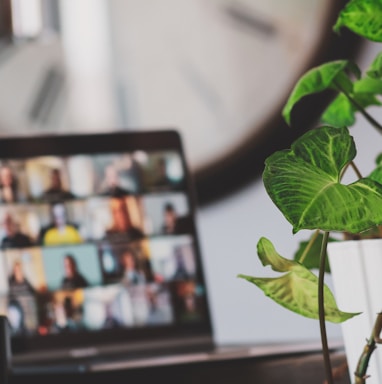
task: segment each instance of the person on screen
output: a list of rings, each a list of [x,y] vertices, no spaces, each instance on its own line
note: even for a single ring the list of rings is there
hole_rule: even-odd
[[[1,249],[14,248],[22,248],[32,246],[33,243],[31,239],[20,231],[17,224],[14,219],[10,213],[6,213],[3,222],[3,227],[5,235],[1,242]]]
[[[0,167],[0,201],[3,203],[12,203],[18,201],[18,185],[17,180],[11,168],[5,164]]]
[[[185,261],[183,255],[182,250],[179,246],[174,249],[174,255],[176,267],[175,266],[175,271],[173,277],[174,280],[186,280],[190,278],[190,275],[187,269]]]
[[[173,183],[171,179],[168,177],[167,170],[167,166],[166,159],[162,157],[158,159],[156,166],[156,176],[154,184],[154,187],[158,188],[163,189],[171,187]]]
[[[84,288],[89,286],[88,282],[85,278],[80,272],[75,258],[71,254],[67,254],[64,258],[63,262],[64,268],[64,275],[61,286],[62,286],[62,289],[70,289],[70,290],[78,288]]]
[[[178,217],[174,206],[172,203],[166,203],[164,207],[164,216],[163,221],[162,232],[165,234],[172,234],[176,233],[176,229],[177,221]]]
[[[192,224],[191,217],[188,215],[179,217],[173,204],[169,202],[164,205],[163,214],[163,224],[161,230],[162,234],[176,234],[187,233],[192,232]]]
[[[142,231],[134,226],[133,225],[127,207],[125,199],[121,198],[112,198],[109,203],[112,219],[112,224],[106,231],[106,238],[109,240],[133,240],[142,238],[144,236]]]
[[[122,278],[123,282],[129,285],[143,284],[146,282],[146,278],[144,272],[138,267],[137,258],[134,252],[131,248],[127,248],[123,253],[120,260],[121,265],[122,269]]]
[[[147,290],[147,297],[149,305],[149,311],[147,319],[147,324],[163,324],[171,322],[172,318],[172,312],[170,308],[170,304],[169,299],[165,292],[161,291],[160,287],[155,285],[150,285]],[[162,295],[162,298],[159,298],[159,295]]]
[[[74,199],[75,197],[71,192],[66,190],[63,188],[61,172],[59,169],[56,168],[51,170],[50,179],[50,185],[43,195],[42,198],[50,202],[54,202],[66,200]]]
[[[22,306],[18,300],[14,298],[11,298],[8,304],[7,315],[11,329],[11,330],[13,334],[22,334],[26,332],[27,331],[25,323],[25,314]]]
[[[25,277],[22,264],[20,261],[15,261],[12,268],[12,272],[9,278],[9,286],[11,294],[16,296],[25,295],[33,295],[35,292],[35,290],[26,277]]]
[[[75,319],[75,316],[76,312],[72,297],[68,296],[67,295],[64,299],[63,303],[64,319],[64,324],[61,325],[61,330],[64,331],[70,331],[78,329],[78,325]]]
[[[110,196],[115,197],[121,197],[132,193],[128,190],[122,187],[121,188],[119,176],[117,171],[113,165],[108,165],[110,166],[105,167],[105,175],[104,184],[105,186],[103,188],[102,195]]]
[[[52,224],[47,228],[43,230],[40,236],[42,240],[43,245],[75,244],[83,242],[83,240],[77,229],[75,225],[68,222],[66,210],[64,204],[60,203],[57,203],[51,206]]]

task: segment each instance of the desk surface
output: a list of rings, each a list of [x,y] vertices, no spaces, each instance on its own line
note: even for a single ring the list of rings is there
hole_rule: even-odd
[[[322,355],[316,343],[311,344],[307,343],[304,350],[302,344],[267,345],[261,346],[220,348],[216,353],[206,354],[198,353],[174,357],[159,358],[154,363],[151,358],[134,363],[125,361],[101,362],[92,365],[83,373],[78,372],[33,374],[22,373],[11,375],[10,384],[51,383],[57,384],[64,383],[78,384],[89,383],[102,383],[125,384],[129,382],[145,383],[188,384],[210,384],[214,383],[225,384],[233,383],[244,384],[276,384],[280,383],[303,384],[323,384],[325,378]],[[344,366],[346,359],[340,345],[332,349],[332,361],[333,367]],[[350,382],[347,370],[343,368],[341,377],[335,384],[346,384]]]

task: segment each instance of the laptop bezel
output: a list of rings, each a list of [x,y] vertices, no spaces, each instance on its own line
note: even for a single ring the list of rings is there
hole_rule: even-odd
[[[179,152],[185,174],[186,187],[191,213],[197,263],[199,264],[201,284],[207,288],[203,263],[195,220],[196,198],[192,176],[188,168],[185,153],[179,133],[173,129],[164,129],[149,131],[117,131],[102,133],[85,133],[22,135],[0,138],[0,161],[10,159],[19,160],[35,157],[52,155],[57,156],[86,155],[109,153],[122,153],[136,150],[151,151],[175,151]],[[12,348],[16,355],[16,361],[30,361],[30,356],[34,356],[31,360],[68,359],[83,357],[80,353],[72,353],[83,350],[86,356],[86,351],[96,351],[96,356],[116,350],[122,350],[131,352],[140,351],[140,342],[151,346],[152,350],[159,353],[177,340],[181,340],[182,347],[187,348],[187,339],[191,347],[195,349],[195,340],[200,340],[200,345],[203,349],[213,347],[213,333],[208,293],[207,289],[206,296],[205,321],[201,324],[179,325],[137,329],[114,330],[110,332],[89,333],[70,335],[61,335],[17,338],[12,340]]]

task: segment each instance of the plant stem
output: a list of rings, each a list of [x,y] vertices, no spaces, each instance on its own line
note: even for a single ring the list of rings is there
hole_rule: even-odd
[[[362,179],[362,175],[358,168],[354,162],[355,161],[351,161],[350,164],[350,165],[356,174],[359,179]]]
[[[322,242],[320,257],[319,275],[318,290],[319,319],[321,339],[323,354],[326,376],[327,380],[327,384],[333,384],[333,378],[327,337],[325,321],[324,293],[324,279],[326,259],[326,252],[328,241],[329,236],[329,232],[325,232]]]
[[[366,384],[367,375],[366,374],[370,358],[373,352],[376,348],[376,343],[381,343],[380,335],[382,328],[382,313],[378,313],[371,335],[365,346],[361,355],[358,361],[355,374],[355,384]]]
[[[369,123],[381,133],[382,133],[382,126],[367,112],[366,111],[355,99],[348,94],[344,92],[344,93],[349,100],[365,118]]]
[[[349,162],[351,163],[346,164],[346,165],[341,172],[340,177],[340,181],[341,181],[344,175],[347,171],[349,167],[351,167],[355,173],[358,178],[360,179],[364,178],[363,177],[359,169],[354,162],[354,161]]]
[[[320,232],[320,230],[316,230],[309,241],[309,242],[305,248],[303,252],[303,253],[298,261],[299,261],[302,265],[307,255],[312,247]]]

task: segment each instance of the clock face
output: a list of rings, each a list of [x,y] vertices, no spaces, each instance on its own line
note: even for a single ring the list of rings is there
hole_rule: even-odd
[[[334,20],[333,0],[195,0],[191,1],[163,0],[157,2],[128,0],[130,12],[122,12],[127,0],[114,1],[113,17],[119,29],[115,41],[119,77],[125,85],[126,92],[134,99],[134,112],[127,125],[136,128],[174,127],[182,133],[191,170],[198,176],[207,172],[211,187],[215,182],[214,177],[219,170],[219,165],[242,150],[249,141],[256,141],[261,144],[261,134],[275,114],[279,115],[282,105],[296,80],[310,65],[330,27],[327,20]]]
[[[281,108],[298,77],[308,68],[324,58],[319,55],[331,40],[329,32],[343,1],[318,0],[111,0],[86,9],[80,3],[60,2],[61,31],[57,39],[45,40],[41,43],[28,44],[0,69],[0,82],[7,85],[7,92],[0,93],[0,109],[3,126],[67,130],[101,130],[118,128],[135,130],[173,128],[181,132],[190,169],[195,176],[200,199],[202,203],[231,188],[244,173],[255,174],[255,168],[261,169],[268,145],[279,140],[281,144],[288,144],[274,128],[281,125]],[[9,104],[12,100],[18,100],[17,106]],[[41,95],[43,89],[50,91]]]
[[[150,128],[171,126],[180,130],[184,139],[191,169],[196,172],[219,161],[240,146],[253,135],[276,110],[297,77],[305,68],[318,46],[332,0],[195,0],[191,1],[163,0],[157,2],[131,1],[131,12],[118,12],[118,3],[125,7],[125,0],[116,3],[113,16],[124,32],[118,31],[117,47],[116,51],[121,79],[125,79],[126,88],[128,83],[135,100],[134,116],[129,122],[132,127]]]

